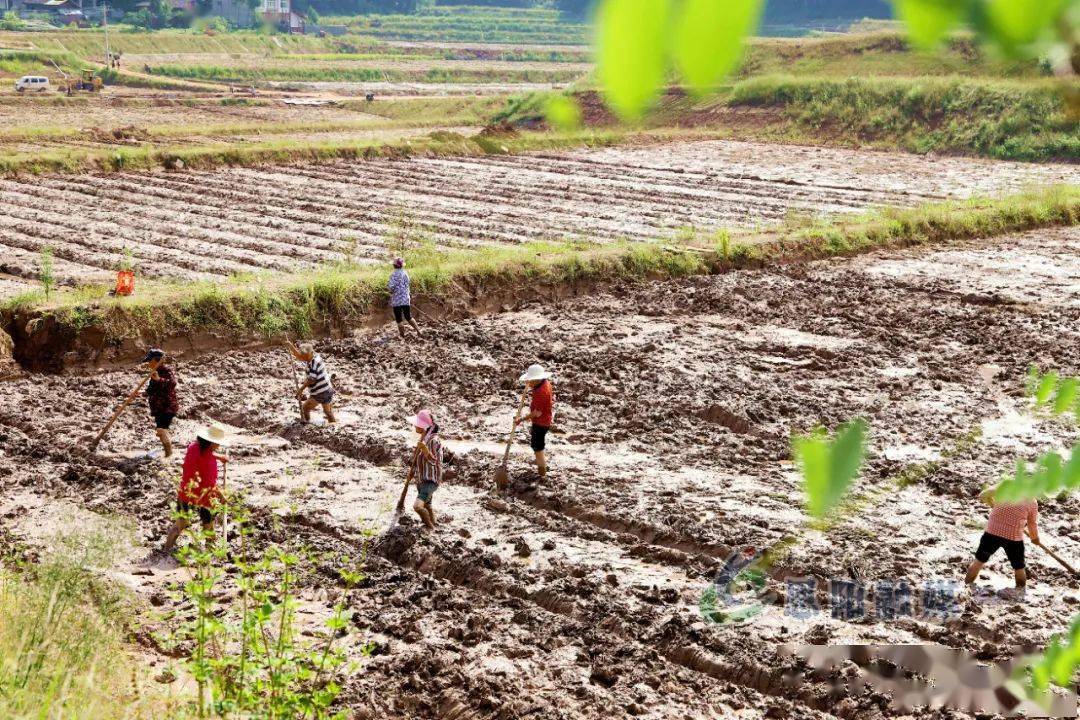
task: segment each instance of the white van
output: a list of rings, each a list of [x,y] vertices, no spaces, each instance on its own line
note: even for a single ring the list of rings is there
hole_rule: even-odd
[[[15,81],[15,87],[16,91],[21,92],[28,90],[45,91],[49,89],[50,83],[48,77],[40,76],[24,76]]]

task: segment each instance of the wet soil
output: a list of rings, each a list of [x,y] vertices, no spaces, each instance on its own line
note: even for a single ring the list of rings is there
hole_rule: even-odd
[[[1077,440],[1074,426],[1033,414],[1022,393],[1028,363],[1080,374],[1080,353],[1069,340],[1080,314],[1080,229],[1039,232],[928,251],[880,252],[848,260],[615,288],[610,292],[553,304],[529,303],[495,315],[429,325],[427,341],[401,342],[390,328],[320,345],[340,393],[338,426],[300,425],[291,393],[293,368],[283,351],[177,357],[182,409],[173,433],[183,443],[209,418],[230,424],[238,434],[227,482],[245,491],[264,538],[356,558],[367,546],[369,581],[352,597],[357,642],[375,641],[377,650],[347,682],[342,701],[358,717],[425,718],[754,718],[893,717],[886,696],[852,694],[815,680],[794,691],[781,676],[798,663],[779,650],[782,644],[936,643],[1000,661],[1063,630],[1080,605],[1080,584],[1029,545],[1033,581],[1022,604],[995,595],[1012,580],[1000,554],[984,570],[978,602],[964,603],[954,618],[842,619],[829,615],[827,580],[931,582],[960,580],[986,520],[976,494],[1022,458]],[[138,461],[155,441],[143,407],[125,413],[94,456],[81,448],[138,376],[135,370],[42,376],[4,383],[0,406],[0,525],[34,544],[56,531],[119,515],[142,544],[156,543],[167,526],[179,461]],[[871,423],[871,454],[851,512],[828,528],[807,522],[789,449],[789,434],[857,417]],[[511,455],[512,486],[495,493],[491,480],[516,400],[516,377],[532,361],[554,370],[559,409],[549,444],[552,473],[542,482],[531,472],[525,436],[517,436]],[[448,446],[446,481],[434,497],[440,528],[427,535],[408,517],[388,531],[412,437],[405,419],[422,406],[435,410]],[[700,598],[729,554],[781,547],[760,613],[741,623],[710,622],[697,609]],[[107,571],[160,611],[172,608],[167,589],[185,571],[137,569],[138,547]],[[1043,535],[1066,557],[1080,558],[1079,501],[1074,497],[1041,503]],[[302,604],[314,623],[341,593],[330,568],[306,581]],[[785,587],[790,578],[816,579],[823,613],[796,618]],[[916,717],[963,717],[968,714],[924,711]]]
[[[1079,181],[1075,165],[1040,165],[725,141],[703,141],[514,156],[418,158],[192,172],[127,173],[0,179],[0,273],[31,281],[36,277],[39,252],[48,245],[54,251],[56,272],[62,283],[109,282],[124,248],[132,249],[142,278],[209,279],[251,272],[294,272],[345,259],[374,263],[387,259],[387,238],[401,231],[402,221],[443,247],[472,247],[566,238],[603,242],[680,237],[690,227],[704,234],[720,228],[766,227],[792,217],[856,212],[879,206],[906,206],[939,199],[1021,190],[1028,185]]]

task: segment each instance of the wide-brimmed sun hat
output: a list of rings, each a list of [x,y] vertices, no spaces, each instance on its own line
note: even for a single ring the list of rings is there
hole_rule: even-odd
[[[197,431],[197,437],[222,446],[228,446],[230,439],[225,427],[217,423],[212,424]]]
[[[547,379],[551,377],[551,373],[547,371],[539,364],[532,364],[519,379],[519,382],[537,381]]]
[[[314,355],[314,344],[306,342],[305,343],[301,343],[298,347],[299,352],[304,355]]]
[[[141,362],[146,363],[155,360],[159,360],[163,358],[165,354],[163,349],[151,347],[147,352]]]
[[[411,421],[414,427],[418,427],[425,430],[430,428],[434,423],[434,419],[431,411],[426,409],[419,412],[413,417]]]
[[[396,257],[393,261],[393,267],[401,269],[404,265],[404,259],[400,257]]]

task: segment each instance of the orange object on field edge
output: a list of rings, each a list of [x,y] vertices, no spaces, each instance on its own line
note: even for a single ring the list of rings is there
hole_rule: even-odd
[[[129,270],[123,270],[117,272],[117,281],[115,291],[115,295],[120,296],[129,296],[133,294],[134,290],[134,280],[135,276],[133,271]]]

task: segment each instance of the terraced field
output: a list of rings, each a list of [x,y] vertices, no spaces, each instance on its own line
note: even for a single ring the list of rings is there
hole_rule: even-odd
[[[845,665],[846,685],[811,676],[796,690],[784,677],[804,667],[781,650],[785,644],[935,644],[996,663],[1065,629],[1080,600],[1079,583],[1034,547],[1027,547],[1033,578],[1024,604],[999,596],[1012,577],[1000,553],[987,567],[978,594],[935,616],[926,584],[959,581],[986,519],[977,491],[1015,461],[1076,437],[1076,430],[1032,414],[1021,396],[1027,364],[1036,357],[1071,375],[1080,371],[1076,345],[1058,341],[1076,325],[1079,233],[1066,229],[960,244],[941,251],[908,250],[764,271],[626,286],[556,304],[532,302],[493,316],[428,323],[426,343],[399,343],[392,328],[319,344],[340,390],[337,426],[299,424],[288,357],[280,350],[177,356],[181,410],[172,431],[185,444],[211,418],[235,429],[227,487],[245,492],[261,543],[305,545],[320,558],[366,558],[367,581],[351,596],[351,656],[360,666],[344,686],[341,702],[356,718],[597,720],[616,717],[776,719],[987,718],[1008,693],[966,686],[947,698],[952,708],[902,712],[882,690],[858,691],[867,669]],[[141,562],[168,527],[180,459],[148,461],[141,454],[156,442],[144,406],[126,411],[96,455],[84,450],[104,414],[139,378],[134,369],[9,381],[0,397],[0,514],[8,531],[37,549],[62,528],[93,527],[112,514],[131,524],[141,545],[104,572],[154,609],[153,631],[177,625],[194,612],[174,591],[190,574],[166,562]],[[864,416],[872,427],[869,465],[857,485],[858,511],[823,529],[803,515],[798,474],[790,463],[790,433]],[[512,449],[510,489],[494,492],[491,483],[522,367],[539,359],[554,370],[558,402],[546,481],[531,472],[523,434]],[[390,522],[411,444],[406,418],[421,407],[434,408],[448,449],[446,481],[434,496],[438,529],[423,534],[411,518]],[[703,619],[698,604],[728,557],[782,547],[759,592],[735,588],[730,608],[758,604],[746,621]],[[317,627],[341,593],[334,564],[326,559],[299,585],[301,626]],[[1041,531],[1068,558],[1080,555],[1076,495],[1042,502]],[[864,616],[835,616],[829,581],[859,583],[867,589]],[[883,614],[879,583],[902,581],[913,587],[912,608],[895,619]],[[170,663],[152,631],[136,635],[155,674]],[[792,583],[816,582],[817,613],[796,603]],[[225,576],[220,598],[235,597],[234,581]]]
[[[204,279],[245,272],[305,270],[349,257],[367,262],[385,261],[387,237],[407,226],[415,239],[429,239],[446,248],[520,243],[537,239],[578,238],[594,242],[669,238],[693,227],[704,233],[723,228],[767,226],[793,214],[851,213],[875,206],[907,206],[930,200],[1021,189],[1028,185],[1079,181],[1080,173],[1074,166],[1034,165],[719,141],[510,156],[422,158],[219,171],[0,179],[0,274],[26,283],[36,277],[38,253],[51,246],[62,282],[107,281],[125,247],[133,252],[143,276],[153,278]]]

